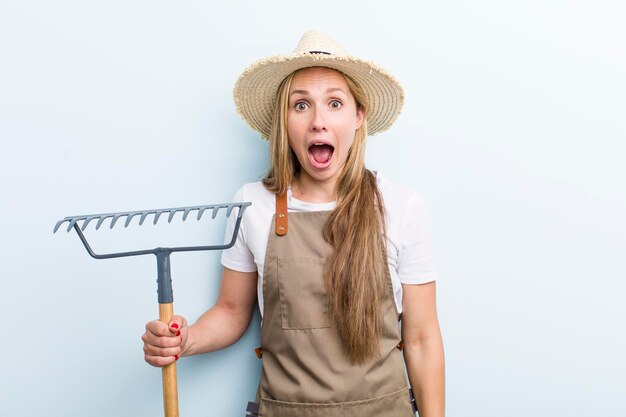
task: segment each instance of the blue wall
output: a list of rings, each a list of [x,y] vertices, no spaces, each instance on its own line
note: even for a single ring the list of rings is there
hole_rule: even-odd
[[[157,316],[155,260],[146,257],[98,262],[88,257],[74,234],[52,234],[53,223],[66,215],[229,201],[240,184],[260,179],[266,167],[267,146],[236,115],[231,90],[242,69],[260,57],[290,52],[306,29],[326,30],[354,54],[378,62],[396,75],[406,88],[406,107],[392,130],[369,140],[368,166],[422,191],[429,206],[440,277],[438,299],[447,357],[448,412],[450,416],[623,416],[626,412],[626,375],[623,295],[626,289],[626,164],[626,104],[625,6],[618,1],[574,2],[532,0],[522,3],[487,1],[394,2],[348,1],[289,2],[163,1],[1,1],[0,6],[0,143],[2,295],[2,378],[0,384],[0,416],[161,416],[160,372],[144,363],[140,338],[145,322]],[[241,341],[225,351],[178,361],[181,416],[242,416],[246,401],[254,395],[260,366],[253,352],[259,338],[258,319]],[[219,286],[219,253],[172,255],[176,311],[193,321],[214,302]],[[130,228],[131,237],[106,231],[91,234],[102,249],[151,244],[152,239],[222,240],[223,224]]]

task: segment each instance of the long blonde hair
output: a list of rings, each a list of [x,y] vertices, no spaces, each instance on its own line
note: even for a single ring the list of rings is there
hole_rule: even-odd
[[[389,287],[385,240],[385,212],[382,198],[373,173],[366,169],[364,163],[367,132],[367,102],[363,90],[343,73],[358,108],[363,108],[365,116],[362,126],[356,130],[354,140],[336,186],[336,207],[331,213],[324,227],[323,233],[324,239],[335,248],[326,265],[325,282],[328,293],[330,317],[336,327],[345,349],[352,362],[359,364],[380,355],[380,337],[382,333],[382,299],[390,293]],[[287,114],[290,87],[294,73],[283,81],[278,90],[269,140],[270,165],[263,182],[266,188],[279,194],[286,192],[291,182],[301,169],[300,165],[288,142],[287,125]]]

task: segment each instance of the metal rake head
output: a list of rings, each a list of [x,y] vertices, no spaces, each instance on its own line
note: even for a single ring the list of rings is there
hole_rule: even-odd
[[[167,220],[170,224],[177,212],[182,212],[182,220],[185,221],[191,212],[197,211],[197,220],[200,220],[205,212],[210,209],[213,220],[221,209],[226,209],[226,217],[230,216],[233,208],[239,208],[238,216],[242,216],[244,211],[251,203],[230,203],[182,207],[123,212],[109,213],[86,215],[69,216],[57,222],[52,233],[56,233],[63,223],[68,222],[67,232],[71,231],[77,224],[83,232],[92,221],[97,221],[95,228],[97,231],[107,219],[111,219],[109,227],[112,229],[120,219],[125,217],[124,227],[128,227],[134,217],[139,217],[138,225],[142,225],[148,216],[153,215],[153,223],[155,226],[162,215],[167,214]]]
[[[103,259],[150,254],[156,255],[175,252],[215,250],[221,250],[229,248],[234,245],[245,209],[250,206],[251,202],[242,202],[240,203],[229,203],[169,208],[87,215],[69,216],[57,222],[54,228],[53,232],[57,231],[63,223],[68,222],[67,233],[74,228],[90,256],[97,259]],[[182,221],[186,220],[191,212],[197,212],[197,220],[200,220],[205,212],[210,211],[213,220],[220,210],[226,210],[226,216],[229,217],[234,208],[238,208],[236,222],[230,242],[219,245],[157,248],[122,252],[99,254],[94,252],[88,242],[83,232],[92,221],[96,221],[95,230],[99,229],[106,220],[110,219],[111,230],[121,218],[125,218],[124,223],[125,228],[129,226],[133,218],[138,217],[141,226],[149,215],[153,215],[153,225],[166,213],[169,224],[178,212],[182,212]]]
[[[251,205],[249,201],[239,203],[231,203],[181,207],[161,209],[74,216],[69,216],[57,222],[53,232],[57,231],[63,223],[68,222],[67,232],[74,229],[78,235],[83,245],[91,257],[98,259],[105,259],[152,254],[156,256],[158,274],[157,278],[159,303],[173,303],[173,295],[170,271],[170,254],[174,252],[204,251],[211,250],[222,250],[232,247],[235,243],[243,216],[246,208]],[[234,208],[238,208],[236,220],[230,241],[220,245],[173,247],[161,247],[149,249],[111,253],[94,253],[83,232],[92,221],[96,221],[95,229],[99,229],[107,219],[111,219],[110,224],[111,230],[120,219],[125,217],[124,226],[128,227],[134,217],[139,217],[139,225],[142,225],[148,216],[154,215],[153,224],[156,224],[161,216],[166,214],[170,223],[178,212],[182,212],[182,221],[186,220],[191,212],[197,212],[197,220],[201,220],[201,216],[209,209],[214,220],[220,210],[226,210],[226,216],[229,217]]]

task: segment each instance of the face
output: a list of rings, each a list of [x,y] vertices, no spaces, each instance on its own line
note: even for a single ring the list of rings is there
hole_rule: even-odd
[[[322,67],[314,67],[301,70],[295,73],[290,86],[287,116],[287,128],[289,143],[301,166],[300,178],[310,183],[334,183],[338,178],[345,163],[354,139],[355,131],[363,125],[364,113],[361,108],[357,109],[356,103],[342,74],[334,70]]]

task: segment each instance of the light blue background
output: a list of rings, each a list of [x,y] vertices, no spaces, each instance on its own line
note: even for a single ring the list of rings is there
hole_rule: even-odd
[[[291,52],[304,30],[325,30],[354,54],[376,61],[395,74],[405,87],[406,105],[394,129],[369,140],[368,165],[423,192],[429,206],[440,278],[438,300],[447,358],[448,416],[626,416],[625,316],[626,276],[626,99],[626,6],[616,0],[502,2],[493,0],[420,2],[338,1],[299,2],[295,1],[0,1],[0,138],[2,310],[0,416],[161,416],[160,372],[143,363],[140,337],[145,322],[157,316],[155,260],[148,258],[96,261],[88,257],[74,234],[52,234],[53,223],[67,215],[229,201],[240,184],[261,178],[266,167],[266,145],[236,115],[230,91],[242,69],[262,56]],[[260,368],[252,349],[258,345],[258,323],[237,344],[223,352],[179,361],[180,416],[242,416],[246,401],[253,397]],[[219,253],[172,255],[176,311],[194,320],[215,300],[219,286]],[[222,223],[209,233],[208,223],[192,224],[184,237],[221,240]],[[180,238],[180,233],[161,225],[133,230],[141,246],[159,230]],[[91,233],[107,249],[128,243],[124,234]]]

